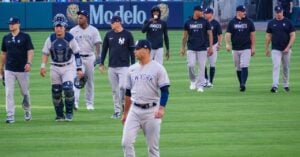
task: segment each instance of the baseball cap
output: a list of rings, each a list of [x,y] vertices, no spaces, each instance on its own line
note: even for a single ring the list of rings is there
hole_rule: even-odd
[[[67,23],[59,21],[55,22],[54,21],[53,26],[56,27],[58,26],[67,27]]]
[[[246,7],[244,5],[240,5],[236,7],[236,11],[246,12],[244,11],[246,11]]]
[[[15,17],[11,17],[9,20],[8,24],[19,24],[20,22],[20,20],[19,19]]]
[[[135,45],[135,49],[139,49],[143,48],[151,50],[151,44],[148,40],[142,39],[143,40],[138,40]]]
[[[121,18],[118,16],[113,16],[111,19],[111,24],[115,22],[122,22]]]
[[[213,14],[214,12],[212,8],[206,8],[204,12],[205,14],[209,14],[209,13]]]
[[[277,14],[278,13],[283,11],[283,8],[280,6],[275,6],[274,10]]]
[[[77,12],[77,15],[83,15],[87,17],[89,17],[89,16],[87,12],[88,11],[82,10],[81,10]]]
[[[204,9],[203,6],[198,5],[194,7],[194,11],[201,11],[201,13]]]

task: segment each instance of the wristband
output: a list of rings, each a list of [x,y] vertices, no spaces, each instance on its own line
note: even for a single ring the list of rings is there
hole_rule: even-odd
[[[43,62],[41,65],[41,68],[45,68],[46,66],[45,62],[44,64]]]

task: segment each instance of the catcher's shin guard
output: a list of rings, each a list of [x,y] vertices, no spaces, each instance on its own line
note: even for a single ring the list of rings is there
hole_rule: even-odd
[[[64,117],[63,111],[63,107],[64,105],[62,101],[62,86],[58,84],[54,84],[53,86],[52,84],[52,97],[53,103],[57,117]]]
[[[65,97],[66,113],[73,113],[73,109],[75,100],[73,87],[73,83],[70,81],[65,82],[63,84],[63,88]]]

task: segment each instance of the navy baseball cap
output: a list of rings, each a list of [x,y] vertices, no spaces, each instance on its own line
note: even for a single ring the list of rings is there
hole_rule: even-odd
[[[19,24],[20,22],[19,18],[13,17],[12,16],[9,20],[8,24]]]
[[[214,12],[212,8],[206,8],[204,12],[205,14],[209,14],[209,13],[213,14]]]
[[[77,15],[83,15],[87,17],[89,17],[89,16],[87,12],[88,11],[82,10],[81,10],[77,12]]]
[[[115,22],[122,22],[121,18],[118,16],[113,16],[111,19],[111,24]]]
[[[151,44],[148,40],[142,39],[143,40],[138,40],[135,45],[135,49],[139,49],[143,48],[151,50]]]
[[[283,8],[280,6],[275,6],[274,11],[277,13],[279,13],[283,11]]]
[[[236,7],[236,11],[246,12],[244,11],[246,11],[246,7],[244,5],[240,5]]]
[[[201,13],[204,9],[203,6],[198,5],[194,7],[194,11],[201,11]]]
[[[69,25],[67,23],[59,21],[55,22],[53,24],[54,27],[62,26],[63,27],[67,27]]]

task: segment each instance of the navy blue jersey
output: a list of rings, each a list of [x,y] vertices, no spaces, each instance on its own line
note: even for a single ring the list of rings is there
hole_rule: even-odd
[[[145,21],[145,22],[142,28],[142,32],[145,33],[146,31],[146,39],[150,41],[152,46],[152,49],[156,49],[164,47],[163,46],[163,39],[164,37],[166,49],[169,50],[169,40],[167,26],[166,22],[159,19],[160,20],[154,21],[156,22],[150,21]]]
[[[250,36],[251,32],[255,32],[255,27],[252,21],[248,18],[247,17],[243,18],[240,20],[235,17],[229,23],[227,28],[227,32],[232,34],[231,35],[232,49],[235,50],[241,50],[250,49],[251,47],[251,41]]]
[[[14,36],[10,33],[3,37],[2,44],[2,48],[1,48],[3,52],[6,52],[6,58],[5,69],[10,71],[17,72],[24,72],[25,69],[24,68],[27,63],[27,54],[28,50],[33,50],[34,48],[31,39],[29,35],[23,32],[18,32],[20,33],[16,36]]]
[[[185,22],[184,29],[184,30],[188,32],[188,40],[187,42],[188,50],[199,51],[206,51],[208,46],[209,46],[209,40],[208,36],[207,31],[212,29],[211,28],[210,23],[202,17],[196,20],[192,18],[191,18]]]
[[[290,40],[290,34],[291,32],[295,32],[295,28],[291,21],[289,19],[285,18],[281,20],[272,19],[268,24],[266,32],[272,34],[272,39],[271,37],[272,45],[272,49],[274,49],[282,51],[286,48]]]
[[[128,31],[124,29],[124,30],[120,32],[116,32],[112,30],[106,33],[103,44],[103,50],[101,54],[101,59],[100,64],[104,64],[108,49],[109,49],[109,61],[108,66],[111,67],[128,67],[130,64],[130,60],[132,65],[133,64],[135,63],[135,58],[133,50],[134,50],[134,40],[132,34]]]
[[[213,36],[213,44],[216,44],[218,41],[218,36],[222,34],[222,30],[219,22],[214,19],[211,21],[210,22],[211,28]]]

